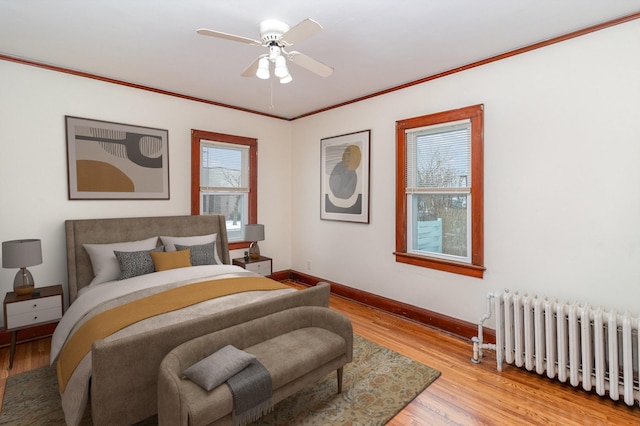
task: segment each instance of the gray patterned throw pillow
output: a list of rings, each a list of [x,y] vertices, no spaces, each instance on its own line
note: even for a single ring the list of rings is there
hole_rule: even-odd
[[[120,274],[118,279],[121,280],[155,272],[154,264],[150,254],[151,251],[158,252],[163,252],[165,248],[161,246],[151,250],[147,250],[131,252],[113,251],[118,261],[120,268]]]
[[[190,254],[190,258],[192,266],[203,265],[213,265],[217,264],[214,254],[215,252],[215,242],[211,242],[206,244],[189,246],[176,244],[175,246],[178,251],[183,250],[188,248],[191,250]]]

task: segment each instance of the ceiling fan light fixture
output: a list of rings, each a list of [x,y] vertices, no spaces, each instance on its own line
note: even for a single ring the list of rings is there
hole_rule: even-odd
[[[272,41],[277,41],[290,29],[289,25],[283,22],[272,19],[261,21],[260,26],[261,40],[266,44]]]
[[[250,77],[254,75],[261,79],[267,79],[271,78],[270,67],[270,62],[274,63],[274,75],[280,79],[284,85],[292,80],[286,63],[290,61],[322,77],[327,77],[332,74],[333,68],[299,52],[287,50],[292,46],[323,31],[322,26],[308,17],[292,27],[285,23],[275,20],[268,20],[260,23],[260,40],[245,37],[214,30],[203,28],[197,30],[198,34],[232,41],[250,45],[268,48],[268,52],[259,56],[240,74],[244,77]]]
[[[280,78],[280,83],[282,84],[286,84],[292,81],[293,80],[291,75],[289,74],[288,74],[285,76]]]
[[[281,56],[281,48],[277,45],[272,43],[269,47],[269,59],[273,61],[277,60],[277,58]]]
[[[278,56],[275,61],[275,65],[274,72],[275,75],[280,78],[284,78],[285,76],[289,75],[289,72],[286,63],[286,59],[282,56]]]
[[[258,67],[256,72],[256,76],[261,79],[269,79],[270,77],[269,66],[269,58],[267,57],[263,57],[259,60]]]

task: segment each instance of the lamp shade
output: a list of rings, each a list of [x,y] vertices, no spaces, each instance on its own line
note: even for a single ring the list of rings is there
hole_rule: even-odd
[[[269,68],[269,61],[268,57],[262,57],[259,61],[257,70],[256,71],[256,76],[261,79],[269,79],[270,75]]]
[[[281,84],[286,84],[292,81],[293,80],[291,75],[289,74],[287,74],[287,75],[279,79]]]
[[[2,264],[3,268],[23,268],[40,264],[42,263],[42,259],[41,240],[37,239],[24,239],[20,240],[6,241],[2,243]]]
[[[250,242],[259,241],[263,241],[265,238],[264,225],[260,224],[246,224],[245,227],[245,241],[252,241]]]
[[[275,61],[275,65],[274,72],[275,76],[279,78],[282,78],[288,75],[289,73],[286,63],[286,59],[282,56],[278,56]]]

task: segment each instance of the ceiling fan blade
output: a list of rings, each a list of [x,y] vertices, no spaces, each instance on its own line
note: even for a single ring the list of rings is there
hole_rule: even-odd
[[[287,58],[294,63],[310,71],[323,77],[329,77],[333,72],[333,68],[318,61],[306,55],[296,51],[292,51],[287,53]]]
[[[246,77],[255,77],[259,64],[259,60],[263,57],[268,55],[260,55],[249,65],[241,75],[241,76]]]
[[[307,18],[288,30],[287,32],[283,34],[281,40],[287,45],[292,45],[310,37],[319,33],[323,31],[323,27],[315,21],[309,18]]]
[[[203,28],[197,30],[197,34],[220,38],[252,45],[262,45],[262,42],[252,39],[222,32]]]

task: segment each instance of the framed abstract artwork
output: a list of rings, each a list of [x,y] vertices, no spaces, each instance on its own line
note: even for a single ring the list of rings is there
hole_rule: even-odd
[[[321,219],[356,222],[369,223],[369,205],[370,129],[353,133],[321,139]]]
[[[168,130],[158,129],[96,120],[66,116],[67,155],[68,163],[68,187],[70,200],[85,199],[89,200],[108,199],[169,199]]]

